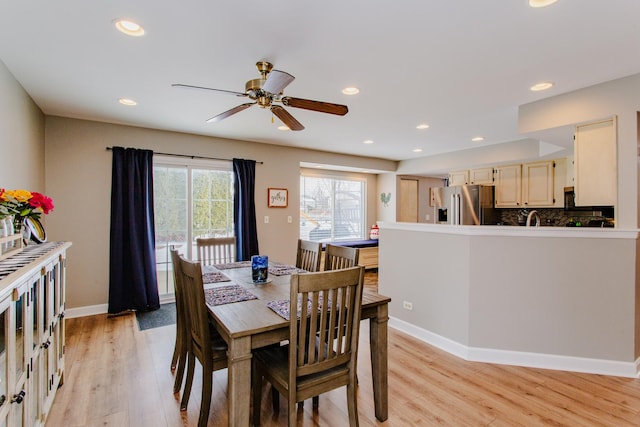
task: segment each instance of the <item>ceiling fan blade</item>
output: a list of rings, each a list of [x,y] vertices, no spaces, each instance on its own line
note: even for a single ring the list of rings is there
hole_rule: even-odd
[[[320,112],[344,116],[348,111],[348,106],[343,105],[311,100],[289,97],[283,97],[281,100],[284,105],[287,106]]]
[[[239,92],[220,89],[196,86],[191,85],[179,84],[172,84],[172,87],[175,87],[191,89],[207,90],[211,91],[222,92],[244,97],[249,96],[245,93]]]
[[[277,70],[273,70],[268,74],[267,79],[262,88],[266,92],[274,94],[278,94],[296,78],[288,73],[281,71]]]
[[[304,129],[304,126],[299,122],[289,113],[282,107],[277,105],[271,107],[272,113],[278,117],[290,130],[295,131],[299,131]]]
[[[256,103],[246,103],[237,106],[231,109],[217,115],[206,120],[207,123],[211,123],[220,121],[230,116],[246,109],[255,104]]]

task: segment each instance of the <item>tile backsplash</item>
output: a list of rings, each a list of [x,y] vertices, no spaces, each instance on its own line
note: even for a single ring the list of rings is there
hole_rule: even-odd
[[[563,209],[549,209],[537,208],[536,211],[540,217],[542,226],[553,226],[564,227],[572,221],[575,223],[580,222],[585,227],[589,221],[594,220],[613,219],[613,208],[594,208],[594,210],[584,211],[567,211]],[[501,222],[505,225],[515,225],[513,226],[523,225],[526,221],[527,216],[532,209],[500,209],[500,214]]]

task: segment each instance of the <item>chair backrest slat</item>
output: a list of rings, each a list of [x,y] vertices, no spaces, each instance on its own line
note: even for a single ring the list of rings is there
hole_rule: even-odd
[[[226,263],[235,262],[236,258],[236,237],[212,237],[210,238],[197,238],[196,241],[198,256],[198,260],[204,265],[221,264]]]

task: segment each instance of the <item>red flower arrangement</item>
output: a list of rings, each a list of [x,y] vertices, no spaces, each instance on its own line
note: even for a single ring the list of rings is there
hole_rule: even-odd
[[[47,214],[53,210],[54,206],[52,199],[49,197],[40,193],[23,190],[7,190],[0,188],[0,217],[10,215],[14,215],[17,223],[25,219],[23,218],[30,217],[38,219],[43,214]]]

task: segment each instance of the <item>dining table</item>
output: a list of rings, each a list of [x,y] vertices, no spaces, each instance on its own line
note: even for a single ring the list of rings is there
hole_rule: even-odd
[[[251,264],[249,260],[203,267],[205,294],[207,307],[214,326],[228,345],[228,422],[230,426],[248,426],[250,422],[252,350],[279,343],[289,339],[289,321],[274,311],[268,304],[289,299],[291,275],[295,273],[304,274],[304,271],[289,265],[270,263],[267,282],[258,284],[253,282]],[[369,334],[375,415],[378,420],[385,421],[388,417],[388,358],[387,354],[388,340],[388,305],[391,299],[366,288],[363,290],[361,319],[369,319],[370,323]]]

